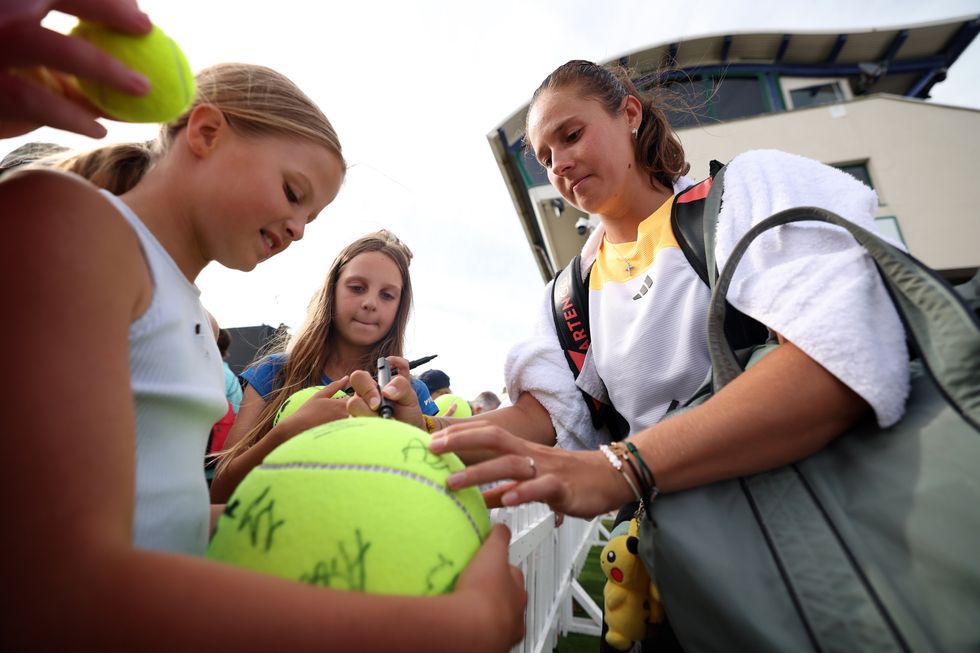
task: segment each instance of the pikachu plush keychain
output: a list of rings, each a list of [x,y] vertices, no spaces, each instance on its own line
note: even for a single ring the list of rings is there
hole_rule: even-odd
[[[600,566],[607,579],[604,590],[605,618],[608,628],[605,638],[609,645],[619,650],[627,650],[636,642],[646,638],[648,625],[661,622],[664,614],[658,591],[638,554],[639,542],[639,523],[643,508],[630,520],[627,532],[610,539],[601,552]]]

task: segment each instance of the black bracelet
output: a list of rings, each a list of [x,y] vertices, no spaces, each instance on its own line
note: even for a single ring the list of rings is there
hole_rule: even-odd
[[[640,490],[643,497],[649,496],[651,489],[646,482],[646,480],[639,472],[628,455],[623,458],[626,462],[640,486]]]
[[[656,483],[655,477],[652,471],[647,465],[632,442],[626,442],[626,447],[636,458],[644,475],[643,482],[644,480],[645,490],[649,487],[649,491],[644,494],[649,497],[651,503],[659,493]]]

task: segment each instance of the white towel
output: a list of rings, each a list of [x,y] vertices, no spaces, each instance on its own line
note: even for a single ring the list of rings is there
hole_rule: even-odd
[[[900,419],[908,392],[908,362],[903,329],[871,259],[849,234],[836,227],[816,223],[781,227],[760,237],[748,250],[734,278],[728,298],[732,305],[785,336],[870,403],[882,427]],[[871,190],[847,174],[806,158],[772,150],[742,153],[728,165],[715,253],[721,268],[739,239],[752,225],[778,211],[797,206],[817,206],[834,212],[873,232],[877,198]],[[594,449],[609,438],[591,427],[590,416],[556,339],[550,283],[545,290],[534,335],[510,350],[505,366],[508,394],[514,402],[521,392],[531,392],[551,414],[559,446],[571,449]],[[592,265],[604,232],[601,226],[592,233],[582,249],[582,274]],[[694,182],[683,177],[674,184],[675,194]]]
[[[784,225],[761,236],[749,247],[736,272],[727,298],[732,305],[783,335],[871,404],[880,426],[889,426],[901,417],[909,390],[908,361],[904,329],[872,260],[862,247],[843,229],[822,223]],[[876,234],[874,218],[878,203],[875,193],[848,174],[806,158],[773,150],[759,150],[738,155],[728,166],[717,234],[716,254],[720,269],[743,234],[753,225],[776,212],[799,206],[815,206],[831,211]]]
[[[583,397],[577,388],[563,353],[558,344],[553,319],[550,314],[551,283],[546,290],[546,300],[539,315],[534,335],[511,349],[504,364],[508,395],[514,403],[522,392],[530,392],[550,414],[556,433],[557,445],[568,450],[593,450],[610,440],[607,435],[596,430],[592,425],[588,408]]]

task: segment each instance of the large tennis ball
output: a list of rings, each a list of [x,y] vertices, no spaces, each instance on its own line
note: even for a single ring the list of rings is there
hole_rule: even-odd
[[[472,410],[468,402],[460,396],[452,394],[444,394],[436,398],[435,402],[439,410],[437,415],[444,415],[454,401],[458,406],[451,417],[468,417],[472,416]]]
[[[454,492],[446,488],[446,477],[464,467],[456,455],[436,455],[428,450],[429,436],[424,431],[397,421],[370,416],[335,421],[306,431],[276,448],[243,480],[226,505],[209,548],[208,557],[269,574],[320,586],[382,594],[431,595],[448,592],[489,531],[489,515],[482,497],[476,487]]]
[[[296,412],[308,399],[325,387],[321,385],[309,387],[298,391],[290,395],[278,410],[273,420],[273,426],[282,420]],[[348,396],[343,390],[338,390],[331,398],[345,398]]]
[[[152,87],[147,95],[136,97],[85,78],[79,78],[79,86],[86,97],[111,118],[131,122],[168,122],[178,117],[191,106],[195,93],[195,80],[184,55],[175,42],[156,26],[146,35],[139,36],[122,33],[89,21],[80,21],[71,34],[82,38],[108,53],[132,69],[141,73],[149,79]]]

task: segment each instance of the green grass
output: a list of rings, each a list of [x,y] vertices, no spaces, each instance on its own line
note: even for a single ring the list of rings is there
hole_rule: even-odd
[[[603,604],[603,590],[606,579],[600,568],[599,557],[602,547],[592,547],[588,555],[578,579],[583,588],[601,608]],[[599,642],[599,638],[591,636],[571,633],[564,637],[560,637],[554,650],[557,653],[597,653]],[[586,617],[585,612],[575,603],[572,611],[576,617]],[[611,523],[606,527],[611,529]]]

